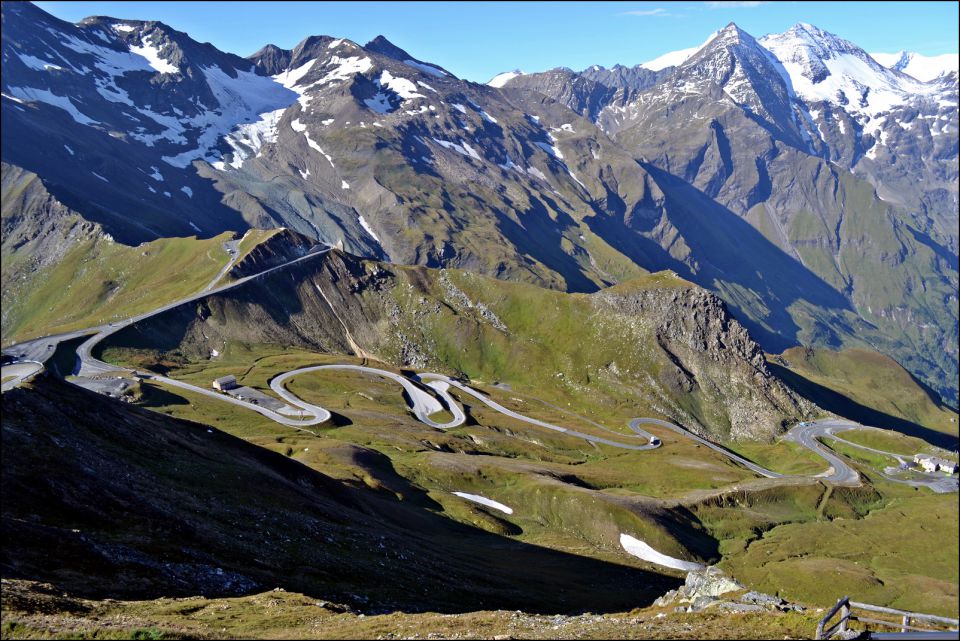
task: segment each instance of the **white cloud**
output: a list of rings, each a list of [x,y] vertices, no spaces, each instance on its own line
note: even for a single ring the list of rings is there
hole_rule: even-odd
[[[754,0],[719,0],[717,1],[709,1],[704,3],[711,9],[747,8],[751,8],[766,4],[766,2]]]
[[[664,17],[674,15],[667,12],[667,10],[663,8],[654,8],[656,9],[644,10],[636,10],[623,12],[617,15],[646,16]]]

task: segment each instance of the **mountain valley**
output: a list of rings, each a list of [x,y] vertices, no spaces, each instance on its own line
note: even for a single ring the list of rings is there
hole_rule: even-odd
[[[480,85],[377,36],[365,45],[332,35],[310,35],[288,50],[270,43],[242,58],[160,22],[93,16],[72,24],[27,1],[3,5],[2,79],[3,605],[3,638],[602,638],[807,638],[839,598],[954,619],[958,616],[958,366],[960,322],[958,75],[955,57],[874,53],[805,22],[758,38],[730,22],[701,44],[638,65],[503,73]]]

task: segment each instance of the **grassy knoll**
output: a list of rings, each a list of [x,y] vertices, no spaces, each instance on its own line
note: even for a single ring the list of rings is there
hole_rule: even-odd
[[[232,231],[202,241],[194,237],[160,239],[132,247],[101,238],[85,241],[72,248],[58,263],[33,278],[31,287],[4,293],[4,307],[10,310],[3,327],[4,343],[96,325],[145,312],[203,289],[230,259],[220,245],[231,237]]]
[[[895,430],[939,444],[955,443],[960,425],[957,412],[943,404],[938,397],[893,360],[879,353],[857,349],[836,352],[803,348],[791,348],[781,355],[768,358],[772,368],[794,388],[827,410],[868,425]],[[953,436],[953,440],[936,438],[941,435]]]
[[[853,461],[873,468],[881,471],[888,467],[892,466],[896,467],[898,463],[897,459],[893,457],[862,449],[831,438],[818,439],[824,445],[835,452]]]
[[[781,525],[749,543],[742,551],[728,553],[720,565],[754,588],[779,594],[783,597],[828,606],[845,594],[858,601],[953,617],[958,617],[958,507],[956,495],[937,495],[916,491],[892,500],[860,519],[840,518]]]
[[[920,439],[904,435],[894,431],[866,430],[849,430],[838,435],[845,440],[883,451],[910,457],[918,453],[931,453],[957,461],[957,452],[950,452],[933,446]]]
[[[823,459],[795,443],[782,441],[775,444],[757,443],[744,443],[727,444],[728,449],[759,465],[775,472],[791,475],[814,475],[823,471],[826,465]]]

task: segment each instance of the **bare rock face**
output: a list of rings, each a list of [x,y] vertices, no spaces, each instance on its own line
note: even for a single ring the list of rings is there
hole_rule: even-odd
[[[654,602],[655,606],[661,607],[675,603],[694,603],[699,600],[708,599],[714,600],[722,594],[744,589],[743,585],[725,574],[718,568],[710,566],[700,570],[695,570],[688,573],[684,585],[677,589],[669,591]]]
[[[624,293],[601,292],[594,295],[596,304],[617,315],[628,316],[654,334],[658,345],[668,356],[670,365],[661,368],[658,381],[667,389],[679,395],[685,393],[690,400],[685,413],[686,424],[692,425],[707,436],[737,439],[768,439],[780,432],[786,419],[809,414],[814,408],[809,402],[796,395],[767,369],[761,347],[751,338],[745,327],[729,314],[723,301],[700,287],[688,287],[648,289]]]
[[[744,586],[715,566],[710,566],[700,570],[695,570],[688,573],[684,585],[675,590],[671,590],[654,601],[655,608],[678,604],[676,611],[687,612],[696,612],[712,607],[727,612],[738,613],[776,611],[804,611],[803,606],[789,603],[778,597],[767,594],[751,591],[734,598],[724,597],[731,593],[745,590]]]
[[[31,268],[35,269],[57,262],[71,245],[77,242],[103,235],[102,229],[97,225],[81,218],[78,214],[51,194],[37,175],[18,166],[2,163],[2,206],[3,210],[2,227],[3,249],[5,253],[20,250],[22,255],[30,258]]]

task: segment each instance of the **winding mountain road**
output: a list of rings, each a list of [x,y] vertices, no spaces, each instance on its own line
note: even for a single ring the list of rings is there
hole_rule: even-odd
[[[280,424],[316,434],[306,428],[327,422],[332,417],[328,410],[300,399],[285,387],[285,382],[298,375],[325,370],[349,370],[382,377],[398,382],[405,391],[415,417],[424,424],[442,431],[465,424],[466,414],[448,391],[453,388],[504,415],[523,422],[594,443],[629,450],[652,450],[661,446],[661,440],[643,429],[640,425],[657,425],[706,446],[761,476],[773,479],[799,478],[769,470],[673,423],[656,418],[635,418],[627,424],[633,434],[621,434],[583,417],[578,418],[623,439],[642,438],[645,443],[628,443],[556,425],[518,413],[498,403],[484,394],[450,377],[436,373],[421,373],[413,379],[386,370],[350,364],[333,364],[300,368],[279,374],[270,381],[270,387],[276,394],[299,412],[298,418],[283,415],[254,403],[153,373],[137,372],[145,378],[212,398],[254,411]],[[82,378],[110,372],[133,370],[109,364],[92,356],[94,347],[109,336],[126,327],[179,306],[233,289],[273,272],[327,253],[331,249],[317,246],[303,256],[225,285],[213,287],[226,271],[221,272],[203,291],[124,320],[77,331],[34,339],[3,349],[15,361],[3,367],[3,377],[14,377],[2,386],[4,392],[38,372],[51,356],[60,342],[93,334],[77,348],[77,365],[74,373]],[[813,477],[839,485],[858,485],[861,481],[857,472],[838,456],[820,444],[816,439],[824,437],[838,438],[835,433],[864,426],[834,419],[798,424],[786,433],[785,440],[798,443],[826,461],[829,469]],[[887,479],[897,482],[930,487],[936,491],[952,491],[942,483],[902,480],[883,475]],[[442,410],[449,411],[453,418],[443,424],[429,418]],[[902,456],[867,448],[863,448],[901,460]]]
[[[17,386],[37,373],[43,370],[43,363],[35,361],[21,361],[0,367],[0,380],[4,380],[0,386],[0,391],[7,391]]]
[[[402,386],[411,402],[413,412],[417,419],[429,426],[437,429],[446,430],[463,424],[466,418],[461,408],[444,391],[442,395],[447,402],[447,408],[453,416],[452,420],[446,423],[437,423],[428,417],[445,409],[434,397],[415,385],[413,381],[396,373],[369,367],[346,364],[335,364],[301,368],[283,373],[270,380],[270,388],[290,404],[301,406],[304,402],[285,388],[283,384],[288,379],[301,374],[317,371],[332,370],[342,370],[357,371],[394,380]]]
[[[830,466],[832,473],[817,476],[837,484],[854,485],[859,483],[859,476],[856,471],[838,456],[819,443],[817,439],[830,435],[836,430],[852,429],[857,426],[828,419],[805,424],[800,424],[790,429],[785,436],[785,440],[797,443],[826,460]]]
[[[627,444],[566,428],[525,416],[507,408],[479,392],[445,375],[434,373],[422,373],[418,375],[422,379],[431,379],[435,381],[441,381],[449,386],[453,387],[468,395],[472,396],[491,408],[505,415],[521,421],[596,443],[601,443],[624,449],[637,450],[645,450],[659,448],[659,441],[641,445]]]
[[[153,310],[130,318],[86,330],[80,334],[96,331],[96,333],[78,347],[77,352],[79,369],[74,372],[81,377],[125,369],[104,362],[95,358],[91,354],[93,348],[104,339],[122,329],[133,324],[152,317],[179,306],[228,291],[241,286],[246,283],[263,277],[274,272],[327,253],[332,248],[316,246],[305,255],[257,273],[211,289],[205,289],[198,293],[164,305]]]

